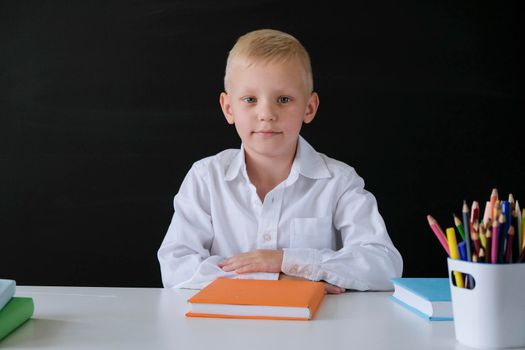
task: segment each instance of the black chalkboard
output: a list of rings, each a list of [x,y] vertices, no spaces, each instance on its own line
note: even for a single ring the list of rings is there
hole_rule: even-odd
[[[349,2],[343,10],[340,2],[268,1],[11,1],[0,1],[0,277],[16,279],[20,285],[161,286],[156,253],[171,219],[173,197],[192,162],[240,144],[234,129],[225,122],[218,104],[227,52],[239,35],[251,30],[268,27],[283,30],[297,36],[311,53],[316,87],[322,101],[316,120],[301,133],[319,151],[354,166],[376,198],[392,238],[404,257],[404,276],[442,276],[446,274],[445,255],[426,223],[426,214],[430,213],[444,226],[452,226],[452,213],[460,214],[462,199],[485,201],[496,186],[503,198],[511,192],[525,203],[523,148],[524,132],[519,123],[524,115],[523,38],[516,1]]]

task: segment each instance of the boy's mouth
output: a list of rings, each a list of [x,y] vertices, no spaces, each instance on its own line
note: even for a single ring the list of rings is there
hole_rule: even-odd
[[[282,132],[273,130],[256,130],[258,131],[254,131],[253,134],[258,135],[264,138],[269,138],[282,134]]]
[[[273,135],[280,134],[283,132],[272,130],[257,130],[252,133],[264,135]]]

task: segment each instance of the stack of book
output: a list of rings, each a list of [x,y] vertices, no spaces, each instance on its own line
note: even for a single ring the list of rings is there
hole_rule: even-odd
[[[33,315],[34,307],[33,299],[26,297],[15,297],[16,282],[14,280],[0,279],[0,341],[28,320]]]

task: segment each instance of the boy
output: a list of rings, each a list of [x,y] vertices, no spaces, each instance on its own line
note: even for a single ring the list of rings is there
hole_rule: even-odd
[[[220,94],[220,105],[228,123],[234,125],[242,141],[241,150],[227,150],[194,163],[174,200],[174,216],[158,253],[164,287],[201,288],[218,277],[268,279],[288,278],[324,281],[327,293],[342,293],[345,289],[366,290],[392,290],[391,278],[402,276],[402,258],[390,239],[373,195],[365,190],[363,181],[350,166],[316,152],[299,134],[302,123],[309,123],[314,119],[319,103],[319,97],[313,90],[313,81],[309,55],[300,42],[291,35],[275,30],[264,29],[247,33],[239,38],[228,56],[224,81],[225,91]]]

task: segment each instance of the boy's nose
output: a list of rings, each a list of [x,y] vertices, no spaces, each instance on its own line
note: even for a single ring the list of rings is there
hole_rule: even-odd
[[[263,104],[259,104],[258,115],[258,119],[261,121],[273,121],[277,119],[276,113],[273,107],[268,103],[261,103]]]

